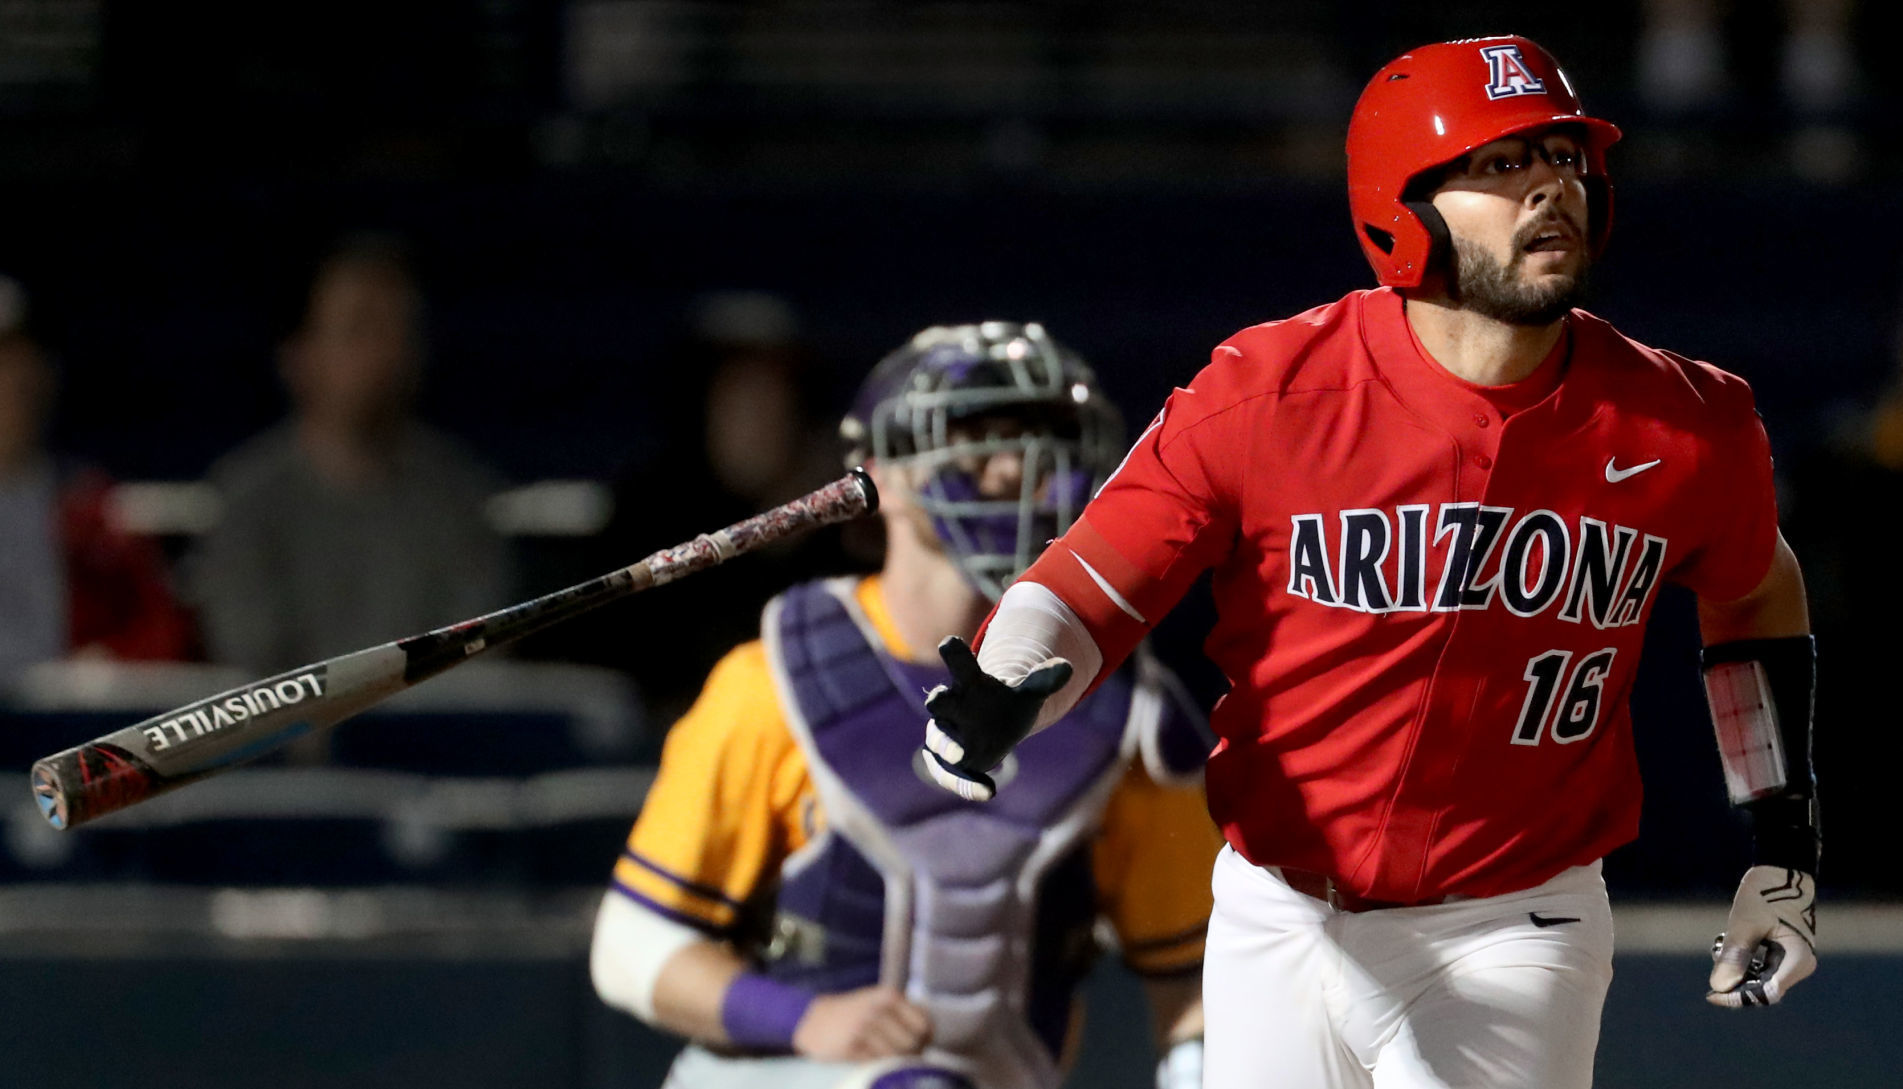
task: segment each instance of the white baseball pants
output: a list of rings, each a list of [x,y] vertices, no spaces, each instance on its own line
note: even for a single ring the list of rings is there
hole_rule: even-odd
[[[1214,901],[1205,958],[1206,1089],[1590,1089],[1603,1002],[1611,979],[1612,920],[1599,863],[1576,867],[1526,891],[1436,905],[1346,913],[1288,887],[1273,868],[1258,868],[1226,846],[1213,868]]]

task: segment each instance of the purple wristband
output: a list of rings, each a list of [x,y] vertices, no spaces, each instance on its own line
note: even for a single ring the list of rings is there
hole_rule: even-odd
[[[735,1045],[752,1050],[791,1051],[794,1032],[815,996],[813,992],[753,973],[743,972],[734,978],[722,997],[721,1022],[728,1037]]]

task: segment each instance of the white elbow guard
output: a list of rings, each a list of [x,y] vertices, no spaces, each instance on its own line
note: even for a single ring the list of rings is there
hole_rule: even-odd
[[[597,916],[590,952],[590,973],[595,990],[604,1003],[652,1024],[654,1018],[653,999],[656,981],[664,965],[681,947],[706,938],[695,930],[657,914],[612,889],[604,895]]]
[[[978,651],[978,662],[987,674],[1013,685],[1049,659],[1060,658],[1072,664],[1072,678],[1041,708],[1035,728],[1040,729],[1068,712],[1095,679],[1103,664],[1103,655],[1080,618],[1056,594],[1039,583],[1019,581],[1004,592]]]

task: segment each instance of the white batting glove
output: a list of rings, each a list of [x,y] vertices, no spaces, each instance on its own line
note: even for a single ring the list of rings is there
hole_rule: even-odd
[[[1707,1001],[1714,1005],[1733,1008],[1773,1005],[1780,1001],[1789,989],[1816,971],[1815,934],[1815,877],[1800,870],[1761,865],[1751,867],[1742,879],[1730,911],[1725,932],[1715,941]]]

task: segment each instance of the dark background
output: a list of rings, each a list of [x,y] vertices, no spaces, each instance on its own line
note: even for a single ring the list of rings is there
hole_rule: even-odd
[[[1566,61],[1590,108],[1627,126],[1615,153],[1616,226],[1593,307],[1635,338],[1718,363],[1752,381],[1786,477],[1786,528],[1796,542],[1884,532],[1894,496],[1804,498],[1800,467],[1823,460],[1842,421],[1870,403],[1894,366],[1898,187],[1893,74],[1870,53],[1856,97],[1833,117],[1805,119],[1780,101],[1774,67],[1783,20],[1777,5],[1734,4],[1726,21],[1734,91],[1691,117],[1650,112],[1633,85],[1639,9],[1605,4],[1568,16],[1483,4],[1191,4],[1187,5],[551,4],[479,3],[268,5],[23,4],[10,7],[14,83],[0,85],[0,267],[22,277],[65,370],[56,441],[126,479],[187,479],[284,411],[273,351],[296,317],[311,259],[341,232],[377,228],[412,240],[429,294],[432,349],[423,410],[511,478],[612,477],[695,456],[669,422],[694,411],[695,386],[676,353],[695,299],[729,288],[774,292],[795,308],[813,355],[808,380],[820,415],[836,416],[868,365],[924,324],[998,317],[1041,320],[1092,362],[1130,417],[1142,419],[1234,329],[1320,304],[1370,282],[1347,225],[1339,145],[1360,75],[1415,41],[1511,28],[1537,36]],[[1682,601],[1666,599],[1637,703],[1640,743],[1652,773],[1647,843],[1615,867],[1638,891],[1714,891],[1732,880],[1737,834],[1719,798]],[[1825,721],[1818,747],[1831,802],[1857,816],[1832,822],[1830,878],[1854,889],[1900,891],[1888,865],[1866,865],[1859,794],[1896,747],[1861,677],[1832,672],[1833,644],[1881,642],[1887,632],[1848,629],[1820,602]],[[1166,628],[1164,650],[1212,694],[1193,610]],[[587,575],[591,553],[536,554],[534,591]],[[1823,176],[1803,140],[1821,130],[1849,143],[1851,163]],[[586,60],[617,32],[636,44],[620,68]],[[1889,572],[1856,570],[1850,594],[1896,594]],[[1879,11],[1865,10],[1860,41],[1882,41]]]
[[[1715,104],[1663,109],[1638,87],[1639,4],[1613,3],[1549,11],[1501,3],[537,3],[526,0],[235,4],[43,0],[0,5],[0,267],[29,285],[38,326],[63,368],[55,441],[126,479],[189,479],[285,411],[273,361],[321,248],[348,230],[396,231],[414,244],[429,299],[431,347],[423,410],[513,480],[626,477],[689,456],[675,425],[697,387],[677,354],[697,299],[735,289],[775,292],[794,308],[812,355],[809,390],[821,415],[837,415],[867,367],[923,325],[994,318],[1040,321],[1091,361],[1132,419],[1142,419],[1229,334],[1370,285],[1346,217],[1341,140],[1360,80],[1393,55],[1423,41],[1510,31],[1534,36],[1563,59],[1590,109],[1627,129],[1612,157],[1617,220],[1592,307],[1634,338],[1719,364],[1753,383],[1780,466],[1785,525],[1816,588],[1821,682],[1817,756],[1825,795],[1827,894],[1888,900],[1902,894],[1887,797],[1899,753],[1889,685],[1899,479],[1846,473],[1843,448],[1896,370],[1900,87],[1882,4],[1855,13],[1860,74],[1850,99],[1820,114],[1790,104],[1776,75],[1785,8],[1740,0],[1724,9],[1732,83]],[[1607,864],[1619,899],[1726,897],[1744,859],[1743,832],[1727,811],[1696,675],[1696,639],[1686,598],[1662,597],[1633,706],[1648,788],[1644,838]],[[1207,603],[1193,602],[1162,631],[1163,650],[1206,695],[1218,684],[1195,654]],[[536,591],[587,575],[596,554],[578,546],[528,556]]]

